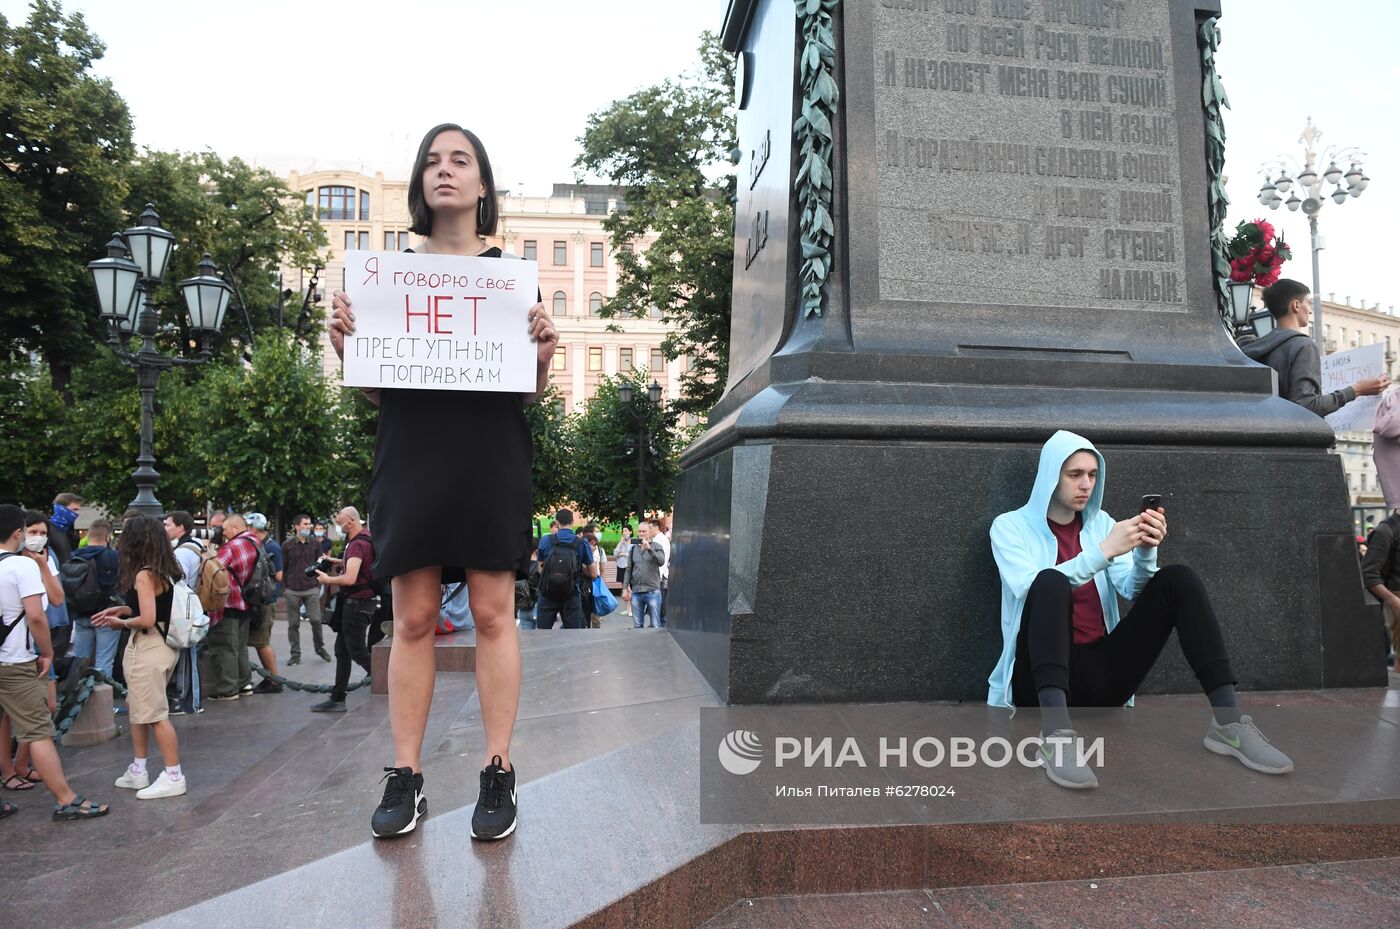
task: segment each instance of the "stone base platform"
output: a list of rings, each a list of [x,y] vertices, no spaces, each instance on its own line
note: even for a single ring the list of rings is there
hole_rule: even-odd
[[[1374,925],[1375,898],[1397,895],[1394,863],[1400,848],[1400,689],[1242,694],[1242,702],[1299,764],[1294,776],[1269,779],[1191,745],[1114,744],[1114,770],[1090,796],[1058,789],[1036,771],[1008,771],[969,783],[957,806],[936,806],[926,817],[866,826],[719,825],[700,821],[702,751],[699,717],[719,702],[665,630],[605,629],[521,632],[524,691],[511,754],[519,772],[520,829],[505,842],[477,843],[468,836],[483,746],[473,674],[439,675],[422,755],[429,811],[416,832],[397,841],[373,842],[367,834],[382,768],[393,757],[385,700],[351,694],[349,713],[332,717],[306,712],[317,696],[291,693],[210,706],[202,717],[176,719],[191,794],[175,800],[143,803],[109,787],[130,754],[120,741],[64,754],[76,790],[113,803],[113,815],[91,823],[51,824],[38,796],[17,798],[26,809],[9,821],[0,863],[25,875],[0,900],[0,924],[16,924],[43,902],[53,929],[242,929],[247,926],[542,929],[561,927],[661,929],[784,926],[1111,925],[1112,900],[1126,925],[1156,925],[1155,914],[1197,909],[1195,926]],[[1326,880],[1371,894],[1325,922],[1292,919],[1293,896],[1269,891],[1291,867],[1317,890],[1308,913],[1328,904]],[[1027,912],[1026,918],[957,922],[938,911],[944,899],[1007,914]],[[1324,731],[1300,727],[1315,707],[1344,708],[1343,723]],[[139,846],[150,863],[114,881],[91,876],[112,872]],[[1325,791],[1319,769],[1335,770],[1345,758],[1345,791]],[[1198,697],[1142,697],[1140,710],[1180,701],[1204,705]],[[1110,886],[1121,896],[1082,901]],[[1034,914],[1017,894],[1046,903]],[[873,914],[865,924],[845,918],[848,912]],[[855,893],[864,910],[841,910]],[[1129,803],[1127,786],[1148,783]],[[772,917],[743,923],[751,911]]]
[[[435,667],[438,672],[474,672],[476,643],[474,631],[463,631],[444,636],[435,636]],[[377,643],[371,650],[371,693],[378,695],[388,695],[388,669],[393,637],[389,636]]]

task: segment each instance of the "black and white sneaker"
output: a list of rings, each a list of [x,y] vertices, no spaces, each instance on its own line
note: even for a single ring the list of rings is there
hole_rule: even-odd
[[[372,818],[372,834],[377,838],[389,838],[404,835],[413,831],[419,818],[426,814],[427,802],[423,792],[423,778],[421,773],[415,774],[410,767],[397,768],[385,768],[386,773],[383,780],[387,781],[382,799]]]
[[[513,833],[517,825],[516,774],[514,767],[508,771],[501,766],[501,755],[492,756],[491,763],[480,773],[480,791],[472,821],[472,838],[482,840],[493,840],[505,838]]]

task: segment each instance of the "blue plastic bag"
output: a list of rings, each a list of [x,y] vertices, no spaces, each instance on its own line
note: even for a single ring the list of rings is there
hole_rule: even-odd
[[[594,613],[599,616],[605,616],[615,611],[618,605],[618,601],[611,593],[601,576],[593,579],[592,588],[594,603]]]

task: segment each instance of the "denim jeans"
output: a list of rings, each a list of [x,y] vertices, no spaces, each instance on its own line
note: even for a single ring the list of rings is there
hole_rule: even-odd
[[[94,666],[108,676],[112,675],[116,653],[120,642],[121,630],[105,627],[96,628],[91,625],[90,618],[83,617],[75,620],[72,628],[71,654],[78,658],[93,658]]]
[[[180,651],[167,688],[167,697],[172,711],[179,709],[188,714],[194,713],[202,706],[202,701],[198,657],[199,645],[193,645]]]
[[[658,628],[661,624],[660,613],[661,591],[651,591],[645,592],[633,591],[632,596],[634,628],[643,628],[645,624],[646,613],[650,612],[653,626]]]
[[[534,606],[517,610],[517,619],[518,629],[536,630],[535,612]]]

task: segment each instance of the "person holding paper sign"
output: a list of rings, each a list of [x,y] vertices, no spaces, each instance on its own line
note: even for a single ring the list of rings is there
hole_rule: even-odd
[[[390,715],[396,758],[386,771],[384,796],[370,823],[374,837],[384,838],[411,833],[426,808],[420,754],[434,686],[434,637],[443,585],[465,580],[477,635],[476,670],[486,744],[472,834],[477,839],[499,839],[512,834],[516,824],[516,773],[510,758],[510,742],[519,703],[521,665],[514,610],[515,580],[528,563],[532,540],[532,442],[523,407],[546,390],[559,333],[541,302],[528,311],[529,333],[537,348],[536,389],[530,394],[457,390],[375,388],[364,392],[380,408],[368,504],[377,542],[373,574],[391,578],[396,620],[389,672]],[[499,259],[504,253],[486,243],[497,224],[497,191],[488,155],[478,136],[452,123],[430,129],[420,145],[409,183],[408,200],[413,232],[424,237],[422,253]],[[355,330],[353,309],[345,293],[335,292],[329,335],[342,359],[346,336]],[[475,527],[471,534],[454,531],[462,523]]]
[[[1261,338],[1243,345],[1241,349],[1246,356],[1271,367],[1278,373],[1279,396],[1294,402],[1321,417],[1326,417],[1360,396],[1377,396],[1389,386],[1389,378],[1385,376],[1360,380],[1356,384],[1325,394],[1321,392],[1321,358],[1315,342],[1301,331],[1311,323],[1312,311],[1309,288],[1297,281],[1283,278],[1263,291],[1263,299],[1278,327]]]

